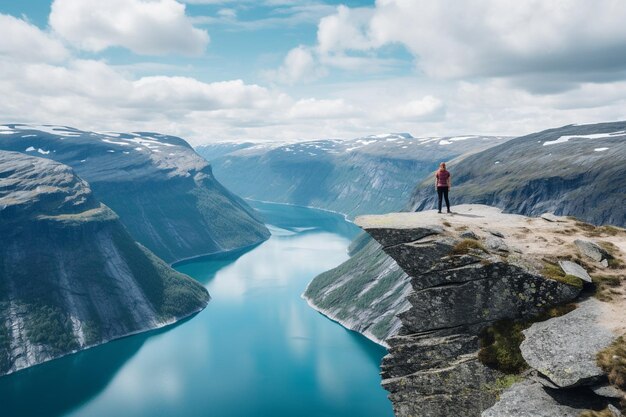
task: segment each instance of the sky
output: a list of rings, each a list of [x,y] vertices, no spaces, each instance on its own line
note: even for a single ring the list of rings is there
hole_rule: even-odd
[[[215,141],[296,140],[357,137],[390,132],[408,132],[417,137],[476,134],[513,136],[574,123],[626,120],[626,0],[344,0],[53,0],[0,0],[0,123],[56,124],[97,131],[153,131],[181,136],[196,145]]]

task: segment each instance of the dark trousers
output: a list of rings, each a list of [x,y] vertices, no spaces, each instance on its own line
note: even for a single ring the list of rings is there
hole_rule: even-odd
[[[438,211],[441,212],[442,208],[442,198],[446,198],[445,199],[446,206],[448,211],[450,211],[450,204],[448,196],[449,187],[445,186],[439,186],[437,187],[438,199]]]

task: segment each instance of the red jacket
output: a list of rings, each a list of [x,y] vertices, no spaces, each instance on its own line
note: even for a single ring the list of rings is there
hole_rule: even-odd
[[[438,170],[436,174],[437,183],[437,187],[446,187],[448,186],[448,182],[450,178],[450,174],[449,171],[445,170]]]

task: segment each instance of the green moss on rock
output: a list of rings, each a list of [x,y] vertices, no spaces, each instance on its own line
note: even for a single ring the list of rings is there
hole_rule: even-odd
[[[575,276],[567,274],[562,270],[560,266],[544,261],[544,267],[542,273],[545,277],[578,288],[583,288],[583,281],[579,278]]]
[[[486,391],[495,393],[497,398],[499,399],[499,394],[513,385],[524,380],[522,376],[514,374],[508,374],[510,375],[505,375],[498,378],[492,384],[488,384],[484,387]]]

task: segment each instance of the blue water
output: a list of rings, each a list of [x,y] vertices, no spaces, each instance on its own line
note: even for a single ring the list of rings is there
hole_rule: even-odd
[[[379,363],[385,352],[383,348],[327,319],[309,307],[300,295],[314,276],[347,260],[346,248],[358,229],[338,215],[311,209],[262,203],[253,203],[262,213],[272,232],[270,240],[243,254],[203,260],[180,265],[176,268],[206,285],[213,299],[204,311],[194,317],[167,329],[122,339],[0,379],[0,417],[33,416],[122,416],[309,417],[392,417],[393,413],[385,392],[380,386]]]

